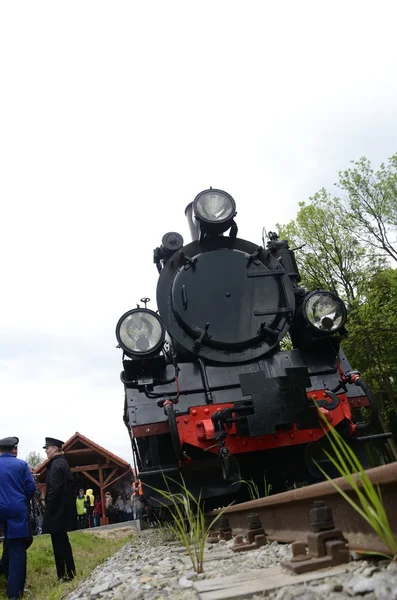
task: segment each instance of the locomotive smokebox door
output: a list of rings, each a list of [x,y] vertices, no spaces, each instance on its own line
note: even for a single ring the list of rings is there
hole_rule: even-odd
[[[261,326],[265,318],[270,329],[276,325],[277,313],[279,309],[280,293],[279,287],[274,277],[254,277],[264,271],[263,265],[248,264],[248,256],[244,253],[227,250],[219,250],[218,252],[203,254],[198,258],[194,266],[181,267],[174,280],[172,292],[172,304],[174,312],[183,328],[193,337],[197,338],[200,330],[206,323],[210,323],[209,334],[203,340],[203,344],[214,347],[244,348],[259,342],[263,336]],[[202,292],[208,286],[207,292],[203,297]],[[279,338],[276,332],[274,337]]]

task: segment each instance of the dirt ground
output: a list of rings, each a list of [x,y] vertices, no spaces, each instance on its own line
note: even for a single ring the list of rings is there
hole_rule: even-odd
[[[85,530],[84,531],[99,538],[106,539],[114,540],[123,539],[128,539],[133,537],[139,533],[138,531],[131,527],[119,527],[121,528],[107,529],[98,529],[94,528]]]

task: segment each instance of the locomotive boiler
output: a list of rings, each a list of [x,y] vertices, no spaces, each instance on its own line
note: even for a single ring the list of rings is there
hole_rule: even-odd
[[[124,421],[130,436],[136,466],[149,503],[159,502],[156,490],[167,485],[177,490],[177,482],[182,480],[191,491],[217,507],[227,497],[238,496],[242,480],[263,481],[263,472],[275,491],[316,476],[312,458],[318,457],[325,435],[319,421],[318,411],[351,442],[376,419],[376,403],[371,391],[352,368],[340,347],[340,341],[345,334],[346,307],[338,296],[327,290],[306,290],[299,286],[300,276],[294,254],[286,241],[271,232],[266,247],[238,238],[235,200],[223,190],[210,189],[199,193],[186,209],[192,241],[185,245],[178,232],[165,233],[160,246],[154,250],[154,260],[159,273],[157,289],[157,312],[146,307],[147,299],[142,299],[144,306],[128,311],[117,321],[116,336],[124,357],[121,379],[125,389]],[[355,414],[355,408],[369,406],[365,423]]]

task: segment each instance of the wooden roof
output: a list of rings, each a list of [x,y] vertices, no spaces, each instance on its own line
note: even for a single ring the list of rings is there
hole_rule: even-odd
[[[127,462],[103,447],[78,432],[76,432],[64,445],[62,450],[67,460],[72,472],[81,472],[96,485],[104,489],[131,472],[131,467]],[[47,458],[35,471],[38,481],[44,482],[47,468],[49,460]],[[98,474],[98,477],[93,476]]]

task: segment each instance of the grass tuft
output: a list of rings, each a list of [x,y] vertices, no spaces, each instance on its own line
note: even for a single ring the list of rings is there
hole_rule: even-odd
[[[251,500],[259,499],[262,497],[258,486],[253,479],[247,480],[241,478],[240,483],[247,486],[249,495]],[[263,473],[264,491],[264,496],[267,497],[271,494],[272,485],[267,483],[265,472]]]
[[[219,511],[209,524],[206,523],[206,519],[204,511],[204,504],[201,499],[201,493],[197,499],[189,490],[182,478],[182,484],[164,476],[166,490],[162,490],[155,488],[151,488],[155,491],[164,499],[163,505],[169,512],[172,520],[168,525],[169,530],[168,535],[172,531],[176,539],[185,549],[191,561],[193,568],[196,573],[203,573],[204,552],[209,532],[215,523],[222,515],[225,509]],[[175,493],[170,491],[169,482],[173,482],[179,486],[181,492]]]
[[[380,488],[372,483],[360,461],[349,445],[334,427],[330,425],[320,410],[319,415],[322,421],[322,425],[332,449],[332,453],[323,450],[327,457],[339,473],[350,486],[357,496],[357,500],[352,498],[314,461],[317,467],[324,476],[353,508],[370,526],[379,536],[383,543],[390,551],[390,555],[382,555],[391,559],[397,559],[397,538],[391,529],[382,499]]]
[[[240,483],[246,485],[248,490],[249,496],[251,500],[259,499],[261,497],[258,486],[257,485],[253,479],[248,480],[242,479],[241,478]]]
[[[162,522],[158,521],[157,528],[162,543],[172,542],[177,540],[177,537],[173,526],[172,523],[166,522]]]

